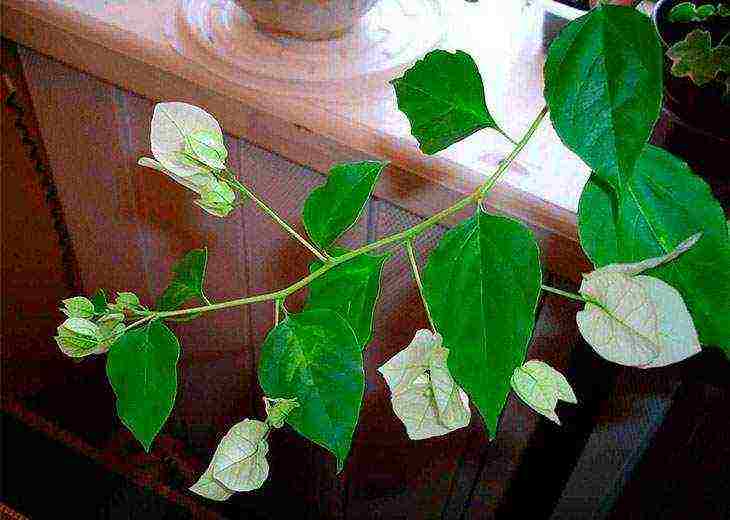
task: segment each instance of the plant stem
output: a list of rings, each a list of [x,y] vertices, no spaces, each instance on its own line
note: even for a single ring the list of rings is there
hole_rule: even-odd
[[[406,240],[405,245],[408,255],[412,270],[424,307],[433,332],[437,332],[436,327],[427,302],[424,289],[419,272],[415,256],[413,245],[411,240]]]
[[[562,296],[569,299],[577,301],[586,302],[586,299],[580,295],[572,293],[555,288],[546,285],[542,285],[542,289],[549,292]]]
[[[207,312],[265,301],[276,300],[283,300],[288,296],[305,287],[314,280],[320,277],[333,268],[363,254],[394,244],[410,240],[448,217],[477,202],[484,198],[508,169],[517,156],[530,139],[547,113],[547,107],[544,107],[507,157],[501,161],[493,175],[470,195],[461,199],[451,206],[406,230],[393,234],[359,248],[343,255],[326,259],[317,251],[317,255],[324,263],[319,269],[289,286],[273,292],[241,298],[199,307],[153,313],[156,317],[165,318]],[[230,181],[241,186],[241,189],[255,201],[259,199],[236,179]],[[260,206],[276,220],[278,216],[264,204]],[[309,245],[310,250],[316,251],[313,246]],[[309,244],[302,238],[302,243]],[[285,229],[290,227],[284,223]],[[297,236],[296,231],[290,230]]]
[[[320,260],[323,262],[328,262],[329,258],[323,254],[313,245],[302,236],[295,230],[271,208],[263,201],[251,190],[232,175],[232,173],[227,171],[228,175],[224,178],[233,185],[232,187],[254,201],[257,206],[267,214],[290,235],[297,240]]]

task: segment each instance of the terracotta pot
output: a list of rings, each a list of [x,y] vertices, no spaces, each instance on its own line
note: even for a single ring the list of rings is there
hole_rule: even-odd
[[[336,38],[347,32],[353,25],[369,11],[378,0],[235,0],[255,21],[263,31],[278,34],[288,35],[309,40],[319,40]]]

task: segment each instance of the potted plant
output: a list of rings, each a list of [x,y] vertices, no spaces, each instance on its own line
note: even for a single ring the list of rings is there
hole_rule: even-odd
[[[724,141],[724,147],[730,146],[730,91],[730,2],[699,0],[691,2],[676,0],[660,0],[656,6],[653,17],[665,51],[665,70],[664,79],[666,108],[685,124],[714,141]]]
[[[259,27],[266,32],[288,35],[310,40],[319,40],[335,38],[345,33],[374,6],[377,0],[235,0],[239,5],[253,18]]]

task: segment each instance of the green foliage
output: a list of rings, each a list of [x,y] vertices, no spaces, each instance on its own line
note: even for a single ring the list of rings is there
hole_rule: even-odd
[[[617,188],[630,176],[657,119],[662,99],[662,51],[655,28],[649,18],[632,8],[603,5],[568,24],[550,46],[545,67],[545,95],[554,127],[563,142],[606,180]]]
[[[97,291],[91,299],[94,307],[94,312],[97,314],[104,314],[107,310],[107,305],[108,303],[105,291],[102,289],[98,289]]]
[[[206,273],[207,261],[207,248],[190,250],[173,268],[173,276],[168,286],[158,300],[156,304],[157,310],[162,311],[176,310],[193,300],[202,305],[208,302],[203,287]]]
[[[689,77],[697,86],[704,86],[715,78],[721,71],[730,74],[730,46],[724,45],[712,46],[710,32],[697,29],[687,35],[685,39],[675,44],[667,51],[667,55],[672,61],[671,74],[677,77]]]
[[[701,343],[721,347],[730,353],[730,297],[730,244],[728,240],[724,213],[705,182],[693,174],[687,165],[667,152],[652,146],[647,146],[631,178],[621,191],[615,191],[602,182],[600,174],[592,176],[585,188],[580,202],[578,220],[581,243],[588,256],[597,267],[618,263],[634,262],[672,252],[688,235],[702,231],[702,237],[696,246],[675,261],[647,272],[652,276],[659,278],[678,290],[686,302],[698,330]]]
[[[428,154],[434,154],[484,128],[492,128],[504,134],[491,115],[486,105],[482,78],[472,57],[463,51],[452,53],[442,50],[434,50],[420,60],[400,77],[391,81],[395,89],[399,108],[408,118],[411,125],[411,133],[419,141],[421,152]]]
[[[372,336],[374,310],[380,293],[380,280],[384,264],[390,258],[389,254],[381,255],[362,255],[332,268],[323,275],[310,283],[309,292],[305,305],[305,310],[316,309],[330,309],[336,312],[349,323],[356,335],[359,344],[363,349],[368,344]],[[310,273],[315,272],[323,266],[322,262],[316,261],[310,265]],[[337,257],[347,253],[346,249],[339,248],[335,250]]]
[[[454,378],[466,391],[475,403],[486,423],[492,438],[496,435],[498,421],[509,391],[509,381],[514,369],[522,363],[532,333],[541,284],[541,274],[538,246],[532,234],[525,226],[511,219],[487,214],[479,210],[476,214],[445,234],[434,251],[430,254],[424,274],[424,285],[427,301],[438,330],[444,338],[444,345],[449,351],[448,366]]]
[[[107,375],[117,398],[117,413],[124,424],[135,436],[147,451],[170,414],[175,400],[177,388],[177,364],[180,352],[179,341],[166,325],[159,321],[153,321],[141,327],[127,332],[112,346],[107,358]]]
[[[715,15],[722,17],[726,17],[730,16],[730,7],[720,3],[715,6],[711,4],[705,4],[698,6],[691,2],[682,2],[673,7],[670,11],[668,17],[670,22],[680,23],[701,22]]]
[[[382,171],[388,163],[373,161],[365,161],[357,163],[338,164],[331,169],[325,184],[313,190],[305,202],[302,217],[304,225],[310,237],[319,247],[326,250],[347,230],[358,220],[364,207],[372,193]]]
[[[330,451],[337,457],[338,473],[344,466],[344,462],[349,452],[364,392],[364,375],[362,352],[354,332],[344,319],[332,310],[318,309],[290,315],[269,333],[262,347],[259,365],[259,381],[266,395],[275,398],[296,398],[300,406],[291,411],[286,421],[300,434]]]

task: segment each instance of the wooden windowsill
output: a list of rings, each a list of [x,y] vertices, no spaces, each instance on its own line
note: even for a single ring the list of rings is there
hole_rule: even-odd
[[[275,95],[266,90],[257,90],[243,77],[213,63],[197,63],[174,43],[173,16],[186,0],[2,0],[3,35],[24,45],[119,86],[155,100],[182,100],[202,106],[215,115],[229,134],[246,139],[325,173],[334,162],[371,158],[388,159],[393,165],[376,193],[416,213],[426,216],[443,207],[444,202],[471,191],[483,181],[512,146],[494,131],[484,130],[434,157],[423,156],[410,134],[407,119],[396,108],[394,95],[387,85],[359,97],[324,98]],[[544,60],[543,13],[539,6],[524,7],[522,2],[483,0],[477,4],[443,1],[445,33],[438,47],[464,50],[473,55],[480,67],[491,112],[510,136],[519,137],[542,107],[542,65]],[[580,192],[588,174],[586,167],[560,143],[548,120],[486,202],[492,208],[524,220],[537,230],[549,268],[574,279],[587,265],[578,245],[575,213]],[[424,42],[434,36],[423,34]]]

